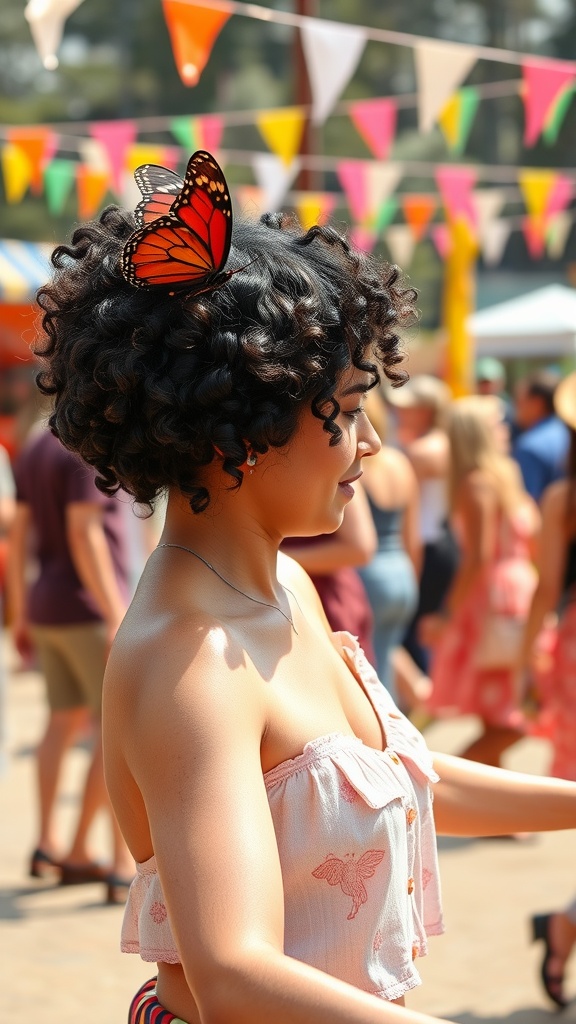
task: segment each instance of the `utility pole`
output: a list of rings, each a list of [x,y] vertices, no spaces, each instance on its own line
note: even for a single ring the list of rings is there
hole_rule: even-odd
[[[311,102],[311,91],[304,54],[301,41],[300,31],[297,29],[295,34],[294,51],[295,103],[300,106],[309,106]],[[313,155],[318,152],[319,135],[320,129],[313,125],[309,115],[306,118],[299,152],[301,156],[305,157]],[[318,173],[307,167],[303,167],[297,178],[296,187],[303,191],[308,191],[322,187]],[[319,0],[295,0],[295,13],[300,16],[316,17],[319,12]]]

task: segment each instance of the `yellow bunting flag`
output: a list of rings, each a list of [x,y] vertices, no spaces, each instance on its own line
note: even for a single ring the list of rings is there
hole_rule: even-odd
[[[305,231],[317,224],[322,224],[330,217],[336,203],[336,197],[333,193],[319,192],[299,192],[294,195],[295,208],[300,222]]]
[[[43,187],[43,175],[45,163],[53,154],[56,143],[56,138],[53,132],[49,128],[32,126],[33,127],[11,127],[6,132],[6,137],[8,142],[18,147],[25,156],[30,166],[29,183],[32,190],[35,194],[41,194]]]
[[[93,217],[98,210],[111,183],[111,176],[109,171],[79,164],[77,174],[78,213],[81,220],[87,220]]]
[[[539,169],[522,169],[519,174],[519,183],[528,215],[530,237],[537,246],[543,249],[546,234],[547,214],[547,206],[558,176],[556,172]]]
[[[134,144],[127,149],[125,160],[125,167],[128,173],[132,176],[137,167],[146,164],[156,164],[163,165],[166,150],[165,146],[149,144]]]
[[[450,237],[445,264],[445,274],[443,298],[443,322],[447,337],[447,351],[446,380],[455,397],[469,393],[472,384],[473,344],[468,329],[468,319],[475,307],[475,266],[479,250],[478,241],[466,218],[460,216],[448,223],[448,229]]]
[[[6,198],[8,203],[15,204],[21,201],[29,186],[32,178],[32,166],[25,152],[17,145],[9,143],[3,147],[1,156]]]
[[[299,151],[305,123],[305,114],[299,106],[259,112],[256,116],[256,124],[263,138],[270,150],[282,160],[285,165],[289,166]]]

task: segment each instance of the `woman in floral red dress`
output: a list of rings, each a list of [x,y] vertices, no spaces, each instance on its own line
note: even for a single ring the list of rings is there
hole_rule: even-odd
[[[532,546],[539,527],[539,511],[525,491],[516,464],[505,455],[508,440],[500,401],[490,396],[473,396],[455,400],[450,413],[449,432],[451,449],[450,498],[453,521],[463,555],[442,616],[430,616],[423,625],[427,641],[434,646],[431,675],[434,684],[427,708],[437,714],[475,714],[482,720],[482,734],[465,750],[464,757],[498,766],[503,752],[522,735],[516,690],[515,660],[536,582],[536,574],[531,561]]]

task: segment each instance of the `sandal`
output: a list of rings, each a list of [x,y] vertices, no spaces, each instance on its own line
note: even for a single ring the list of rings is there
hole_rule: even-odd
[[[53,879],[61,875],[61,864],[40,848],[36,848],[30,858],[29,873],[29,877],[40,879]]]
[[[543,915],[536,915],[531,918],[532,934],[532,941],[542,940],[544,944],[544,955],[540,972],[543,986],[550,999],[560,1008],[565,1008],[568,1004],[562,993],[562,987],[564,979],[564,974],[554,975],[549,972],[549,960],[556,955],[551,946],[549,934],[550,921],[553,913]]]
[[[77,865],[65,863],[61,864],[61,869],[60,886],[80,885],[107,881],[109,873],[109,868],[96,862],[81,865]]]
[[[124,878],[111,874],[106,879],[107,884],[106,905],[125,905],[128,897],[128,893],[134,877]]]

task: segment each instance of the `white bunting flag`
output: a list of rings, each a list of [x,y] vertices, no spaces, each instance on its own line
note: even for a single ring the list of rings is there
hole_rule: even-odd
[[[506,196],[503,190],[496,188],[487,188],[483,189],[475,189],[472,194],[472,201],[478,217],[478,229],[481,236],[486,226],[499,216],[506,200]]]
[[[266,211],[276,212],[282,205],[286,194],[300,169],[300,160],[296,158],[287,166],[279,157],[269,153],[255,153],[252,158],[252,165],[257,184],[262,191],[263,205]]]
[[[487,266],[494,266],[500,264],[511,230],[511,224],[505,220],[494,219],[487,224],[484,228],[481,239],[482,256]]]
[[[462,82],[476,62],[477,54],[476,48],[455,43],[426,39],[422,39],[414,45],[414,53],[417,78],[419,127],[421,132],[427,132],[431,130],[445,104]]]
[[[48,70],[55,70],[59,63],[57,53],[61,42],[65,20],[78,7],[82,0],[29,0],[24,11],[25,17],[29,24],[32,37],[37,50],[44,66]]]
[[[392,258],[392,262],[398,265],[401,269],[406,270],[411,263],[416,243],[413,232],[409,225],[401,224],[393,225],[387,229],[384,235],[384,239],[389,249]]]
[[[301,38],[312,95],[312,122],[321,125],[327,118],[355,71],[364,50],[367,39],[367,30],[361,27],[307,17],[301,24]]]

